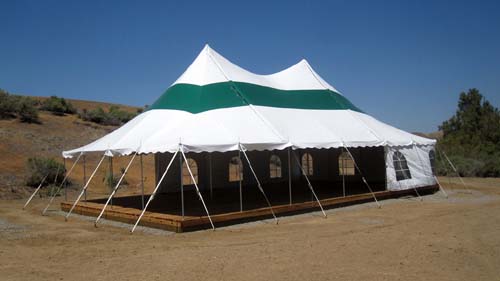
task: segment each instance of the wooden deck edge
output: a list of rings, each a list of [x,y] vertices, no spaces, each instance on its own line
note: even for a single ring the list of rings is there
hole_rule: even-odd
[[[184,217],[168,214],[150,212],[146,211],[139,225],[171,231],[178,232],[197,230],[211,227],[207,216],[197,217]],[[262,219],[272,217],[272,211],[268,208],[260,208],[238,212],[234,212],[215,215],[211,216],[212,220],[217,227]],[[138,209],[116,206],[107,208],[103,215],[105,219],[134,224],[142,211]],[[327,198],[320,201],[324,209],[335,208],[367,202],[374,201],[371,193],[362,194],[343,197]],[[308,212],[319,209],[317,202],[304,202],[273,206],[273,210],[275,214],[281,216]],[[73,212],[81,215],[97,217],[101,211],[103,204],[87,202],[83,202],[76,205]],[[385,191],[375,192],[376,200],[382,200],[411,195],[415,195],[415,189],[395,191]],[[421,195],[437,192],[440,188],[436,185],[416,188]],[[61,202],[61,210],[68,212],[74,202]]]

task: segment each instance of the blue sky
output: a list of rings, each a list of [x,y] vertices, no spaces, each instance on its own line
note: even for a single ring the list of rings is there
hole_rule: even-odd
[[[387,123],[409,131],[435,132],[439,124],[454,113],[459,93],[473,87],[477,88],[498,108],[500,101],[500,1],[225,1],[53,1],[0,0],[0,87],[12,93],[44,96],[55,95],[70,98],[115,102],[140,106],[153,103],[187,67],[206,43],[235,63],[255,73],[266,74],[280,71],[305,57],[320,75],[366,112]]]

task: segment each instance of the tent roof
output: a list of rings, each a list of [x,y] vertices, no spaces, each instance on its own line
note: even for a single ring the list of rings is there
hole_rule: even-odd
[[[175,152],[181,143],[186,151],[199,152],[225,151],[238,150],[241,143],[248,149],[262,150],[281,149],[288,147],[297,148],[316,148],[382,146],[434,145],[435,141],[417,136],[387,125],[364,113],[319,76],[305,60],[277,73],[266,75],[254,74],[232,63],[206,45],[194,61],[188,68],[149,109],[113,132],[85,146],[72,150],[63,152],[63,156],[68,157],[81,153],[104,151],[109,155],[126,155],[137,151],[141,153]]]

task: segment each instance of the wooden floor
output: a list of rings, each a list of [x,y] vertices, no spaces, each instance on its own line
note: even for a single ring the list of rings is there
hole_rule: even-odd
[[[183,217],[177,199],[181,196],[176,193],[157,195],[141,220],[140,225],[172,231],[179,232],[210,228],[209,219],[194,192],[184,192],[185,208]],[[257,200],[259,192],[245,193],[244,209],[240,212],[239,191],[235,195],[225,190],[221,190],[214,194],[219,199],[207,198],[207,206],[216,228],[221,226],[272,217],[271,210],[262,198]],[[130,196],[128,197],[114,198],[112,207],[109,204],[102,218],[133,224],[136,222],[141,212],[141,196]],[[286,196],[275,196],[271,199],[272,209],[276,215],[280,216],[319,210],[317,202],[311,202],[311,195],[303,189],[301,193],[292,194],[294,200],[291,205]],[[371,193],[349,194],[344,197],[331,193],[330,196],[320,189],[318,193],[322,206],[326,209],[373,201],[373,197]],[[86,202],[79,202],[75,207],[72,213],[97,217],[103,208],[105,199]],[[411,195],[416,195],[415,190],[411,189],[402,191],[376,191],[375,196],[379,200]],[[418,192],[422,195],[438,191],[438,186],[427,186],[418,188]],[[60,208],[68,212],[74,202],[62,202]],[[223,191],[225,196],[221,196]],[[279,194],[288,194],[282,192]],[[207,193],[202,195],[206,197]]]

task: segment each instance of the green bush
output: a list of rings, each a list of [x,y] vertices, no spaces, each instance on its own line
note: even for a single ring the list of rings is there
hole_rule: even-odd
[[[71,103],[67,101],[63,98],[60,98],[56,96],[52,96],[46,100],[42,103],[41,109],[43,110],[52,112],[55,115],[59,115],[61,116],[65,114],[74,114],[76,113],[76,109]]]
[[[11,95],[7,92],[0,89],[0,119],[12,118],[19,117],[22,122],[35,123],[39,123],[37,104],[36,100],[29,97],[19,96],[15,95]]]
[[[43,186],[47,186],[51,184],[60,185],[66,173],[66,169],[65,169],[63,164],[58,162],[52,158],[37,157],[33,157],[28,159],[26,166],[27,166],[27,174],[26,185],[34,187],[37,187],[45,176],[47,176]]]
[[[117,126],[127,122],[136,116],[136,114],[121,110],[118,106],[111,106],[107,113],[100,107],[89,111],[85,109],[80,113],[79,112],[79,117],[83,120],[92,122],[104,125],[113,125]]]

